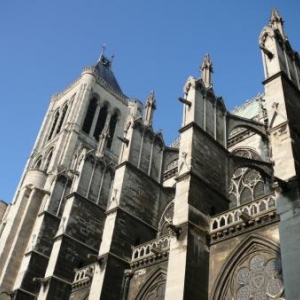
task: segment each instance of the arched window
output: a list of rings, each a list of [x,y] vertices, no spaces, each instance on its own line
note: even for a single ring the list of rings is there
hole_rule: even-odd
[[[62,115],[60,119],[57,127],[55,135],[56,133],[57,135],[60,131],[64,121],[66,114],[66,113],[68,109],[68,105],[65,105],[64,109],[63,107]]]
[[[89,134],[93,121],[95,113],[97,106],[97,100],[94,96],[90,101],[86,115],[83,125],[82,129],[85,133]]]
[[[42,157],[39,157],[36,161],[33,167],[35,169],[39,170],[41,167]]]
[[[96,125],[95,130],[93,135],[94,137],[97,141],[99,140],[99,136],[101,133],[104,127],[108,111],[108,107],[106,105],[101,108],[98,116]]]
[[[265,181],[262,175],[258,170],[252,169],[248,167],[237,168],[231,179],[229,190],[229,198],[231,201],[230,207],[235,207],[246,203],[258,198],[262,196],[266,193],[265,188]],[[258,154],[252,150],[248,149],[240,149],[236,151],[235,150],[234,155],[252,159],[261,160]]]
[[[45,164],[44,167],[44,171],[46,171],[47,173],[52,157],[53,153],[53,149],[51,149],[48,154],[46,158]]]
[[[118,118],[118,114],[116,111],[112,116],[110,121],[109,128],[109,137],[107,143],[107,148],[110,149],[112,144],[113,138],[115,131]]]
[[[58,110],[55,114],[51,129],[49,134],[48,139],[49,140],[52,138],[54,131],[56,127],[57,121],[58,123],[59,116],[60,114]]]

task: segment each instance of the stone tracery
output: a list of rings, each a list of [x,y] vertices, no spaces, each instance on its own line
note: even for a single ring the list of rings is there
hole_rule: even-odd
[[[241,267],[237,270],[236,274],[233,279],[231,289],[236,289],[236,300],[249,300],[251,299],[256,300],[283,299],[279,297],[281,297],[283,293],[284,289],[283,283],[281,275],[281,270],[280,259],[273,257],[270,259],[262,254],[257,254],[252,257]],[[234,294],[234,291],[231,291],[231,294]]]
[[[261,175],[257,170],[244,167],[245,168],[240,168],[235,171],[231,180],[229,188],[229,197],[232,203],[232,206],[240,205],[246,203],[255,199],[264,194],[264,181]],[[258,154],[251,150],[245,149],[235,151],[234,155],[243,157],[253,159],[259,160],[260,159]]]

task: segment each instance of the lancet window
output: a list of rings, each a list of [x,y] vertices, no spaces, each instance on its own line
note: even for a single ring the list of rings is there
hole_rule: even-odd
[[[33,168],[39,170],[41,168],[42,158],[43,157],[40,157],[35,161],[34,166]]]
[[[87,111],[85,119],[83,125],[82,129],[85,133],[89,134],[90,132],[93,121],[97,106],[97,99],[94,97],[95,98],[91,98]]]
[[[49,141],[52,137],[54,133],[59,117],[60,113],[58,110],[55,114],[52,125],[48,138]]]
[[[68,108],[68,105],[65,105],[61,111],[61,109],[56,111],[48,137],[48,141],[49,140],[54,137],[60,132],[65,119]]]
[[[47,172],[49,168],[50,163],[52,158],[53,153],[53,149],[51,149],[48,154],[45,161],[44,170]]]
[[[107,148],[110,149],[111,147],[113,138],[115,131],[118,118],[118,114],[116,111],[112,116],[110,120],[109,129],[109,135],[107,143]]]
[[[60,117],[56,131],[56,134],[58,134],[61,130],[66,114],[68,109],[68,105],[65,105],[62,111],[61,117]]]
[[[90,101],[85,118],[83,123],[82,130],[90,136],[95,138],[94,139],[98,141],[101,134],[105,129],[105,134],[107,134],[107,142],[106,146],[109,150],[111,148],[113,139],[115,133],[116,127],[119,118],[119,114],[116,110],[113,114],[109,109],[108,103],[100,106],[99,101],[96,97],[92,97]]]
[[[108,108],[105,104],[100,110],[99,114],[97,118],[97,121],[94,133],[93,135],[94,137],[97,141],[99,140],[99,136],[101,133],[105,125],[105,122],[107,117],[108,109]]]

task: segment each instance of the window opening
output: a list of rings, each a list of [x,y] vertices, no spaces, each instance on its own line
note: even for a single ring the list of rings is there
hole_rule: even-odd
[[[50,133],[48,139],[49,141],[52,137],[54,132],[59,116],[59,111],[57,111],[54,118],[51,130],[50,129]]]
[[[89,134],[92,124],[94,116],[97,106],[97,100],[96,98],[92,98],[90,101],[88,109],[86,115],[83,125],[82,129],[85,133]]]
[[[46,159],[46,160],[44,169],[47,173],[51,159],[52,158],[53,150],[51,150],[51,151],[48,155]]]
[[[68,106],[66,105],[63,110],[62,113],[62,115],[57,128],[56,133],[57,134],[59,133],[63,124],[65,116],[66,116],[66,111],[67,113]]]
[[[103,106],[100,110],[97,120],[97,121],[93,137],[98,141],[99,140],[99,136],[101,133],[104,127],[107,115],[108,109],[108,107],[107,106]]]
[[[110,149],[112,144],[113,138],[115,132],[118,116],[119,115],[115,112],[112,116],[110,121],[109,128],[109,137],[107,143],[107,148]]]

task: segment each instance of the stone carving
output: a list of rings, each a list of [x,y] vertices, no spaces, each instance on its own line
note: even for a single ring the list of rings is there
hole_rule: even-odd
[[[263,185],[264,187],[264,181],[261,175],[257,170],[245,167],[244,168],[240,168],[235,171],[231,180],[229,190],[229,196],[232,203],[231,206],[238,206],[247,202],[252,201],[260,196],[262,196],[264,192]],[[260,159],[259,155],[252,150],[246,149],[241,149],[233,153],[235,156],[239,156],[251,159],[259,160]]]
[[[145,296],[143,299],[146,300],[163,300],[165,295],[165,286],[166,286],[165,282],[161,282],[158,284],[153,286],[153,288],[149,290],[149,291]]]
[[[281,276],[281,271],[280,262],[278,258],[271,258],[269,261],[263,254],[258,254],[251,258],[248,264],[248,267],[242,266],[237,272],[236,276],[236,280],[238,283],[237,291],[236,295],[238,300],[251,300],[249,299],[258,300],[281,299],[284,289],[283,282]]]

